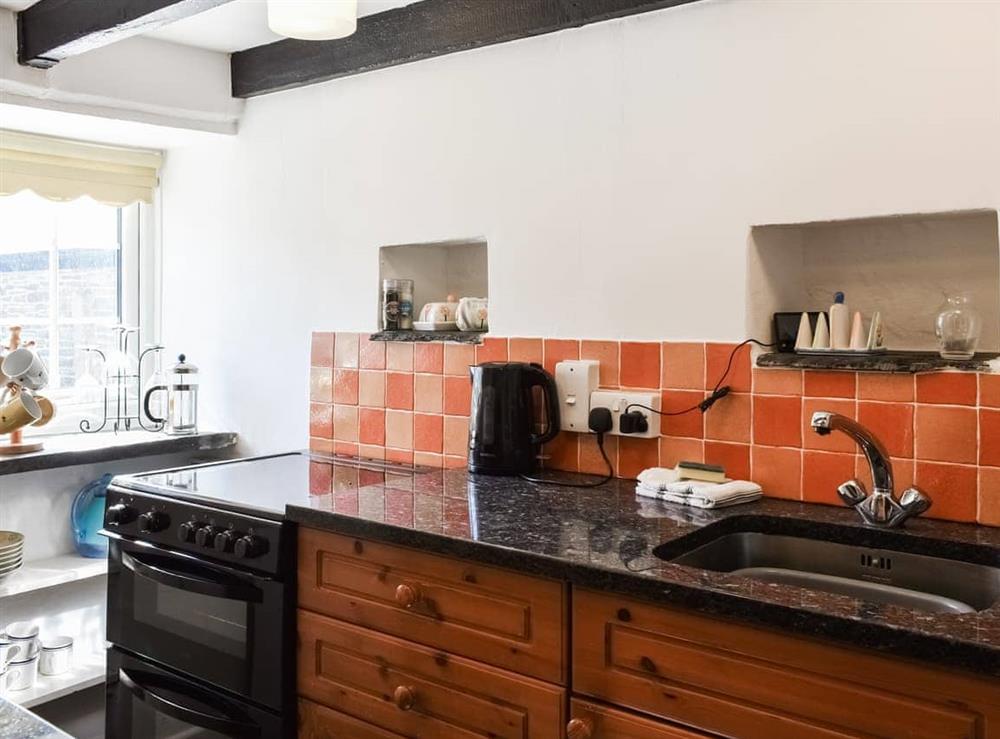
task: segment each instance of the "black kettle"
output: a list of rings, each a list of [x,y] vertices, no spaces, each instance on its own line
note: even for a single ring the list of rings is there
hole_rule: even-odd
[[[516,475],[531,472],[542,444],[555,438],[560,429],[558,396],[554,377],[537,363],[491,362],[470,367],[472,383],[472,398],[470,420],[470,442],[468,466],[470,472],[500,475]],[[535,434],[536,404],[537,394],[535,388],[540,388],[544,405],[546,426],[543,432]]]

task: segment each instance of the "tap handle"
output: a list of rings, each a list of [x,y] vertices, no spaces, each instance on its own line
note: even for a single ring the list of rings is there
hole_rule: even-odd
[[[838,487],[838,494],[845,504],[850,507],[855,507],[864,501],[867,497],[867,493],[862,483],[856,480],[851,480],[844,483]]]
[[[923,492],[916,488],[911,487],[904,491],[900,498],[900,505],[910,517],[917,516],[921,514],[930,508],[932,501]]]

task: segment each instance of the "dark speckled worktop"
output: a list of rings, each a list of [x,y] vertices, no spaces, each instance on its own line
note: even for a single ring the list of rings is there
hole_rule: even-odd
[[[286,516],[302,525],[401,545],[569,581],[583,587],[609,591],[897,655],[1000,677],[1000,604],[974,614],[928,614],[785,585],[769,584],[738,576],[669,564],[652,556],[651,550],[662,543],[678,553],[715,536],[716,531],[749,527],[765,531],[780,524],[783,533],[797,533],[862,546],[876,546],[968,560],[1000,566],[1000,529],[919,519],[894,532],[875,532],[860,525],[853,510],[768,499],[711,513],[636,497],[632,482],[614,481],[598,488],[578,489],[537,485],[516,479],[470,475],[464,469],[413,474],[336,469],[332,476],[329,491],[310,496],[308,506],[288,505]]]

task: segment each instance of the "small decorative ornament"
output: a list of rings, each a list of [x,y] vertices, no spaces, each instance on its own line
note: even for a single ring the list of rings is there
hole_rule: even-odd
[[[936,319],[935,330],[939,345],[939,354],[946,359],[970,359],[974,356],[979,340],[982,322],[981,315],[972,303],[970,294],[965,291],[946,296],[946,300]]]

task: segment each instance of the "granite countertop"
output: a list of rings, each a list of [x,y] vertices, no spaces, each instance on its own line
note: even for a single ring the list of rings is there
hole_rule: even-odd
[[[432,471],[421,474],[360,473],[342,468],[334,474],[331,491],[310,496],[310,506],[287,506],[287,518],[302,525],[407,546],[568,581],[579,586],[613,592],[896,655],[1000,677],[1000,602],[985,611],[965,614],[931,614],[852,598],[668,563],[652,556],[652,548],[663,545],[675,554],[735,529],[779,530],[861,546],[875,546],[875,537],[887,548],[964,559],[1000,567],[1000,529],[922,519],[909,521],[905,529],[886,532],[864,528],[853,510],[769,499],[717,511],[706,511],[636,497],[633,482],[618,480],[590,489],[537,485],[514,478],[474,476],[464,470]]]
[[[0,696],[0,739],[73,739],[70,735],[55,727],[35,714],[16,704]]]

